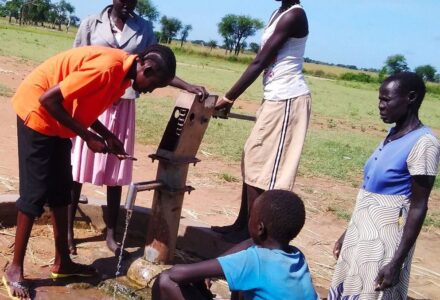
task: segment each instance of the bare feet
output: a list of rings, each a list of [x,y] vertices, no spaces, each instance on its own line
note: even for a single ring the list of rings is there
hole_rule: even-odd
[[[14,297],[17,299],[31,299],[30,295],[29,284],[24,278],[23,275],[22,268],[10,265],[3,275],[2,280],[3,284],[7,291],[10,298],[14,299]]]
[[[74,276],[86,277],[90,277],[94,276],[98,274],[96,269],[91,266],[79,264],[72,262],[65,264],[61,266],[53,265],[51,272],[52,270],[51,277],[54,278],[64,278]]]
[[[73,255],[77,255],[77,249],[75,245],[69,245],[69,254]]]
[[[125,259],[129,257],[130,256],[129,254],[126,250],[122,250],[121,248],[121,244],[115,241],[115,239],[112,233],[113,232],[108,231],[107,234],[106,238],[106,242],[108,249],[114,253],[116,257],[119,257],[121,254],[121,249],[122,251],[122,259]]]
[[[75,241],[69,237],[68,238],[68,244],[69,254],[73,255],[77,255],[77,250]]]
[[[106,236],[106,242],[108,249],[114,253],[115,253],[116,249],[120,247],[119,243],[117,243],[112,232],[109,231],[111,230],[108,230]]]
[[[75,240],[74,238],[73,225],[72,228],[68,228],[68,230],[67,234],[69,254],[73,255],[77,255],[77,250]]]

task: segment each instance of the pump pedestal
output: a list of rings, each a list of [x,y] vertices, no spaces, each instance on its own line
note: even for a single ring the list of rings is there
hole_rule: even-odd
[[[152,216],[147,229],[147,240],[143,257],[133,263],[128,272],[128,277],[140,285],[147,286],[155,275],[172,262],[175,250],[184,196],[186,192],[190,193],[194,189],[186,184],[189,164],[195,164],[199,162],[196,155],[214,110],[217,97],[212,95],[202,102],[197,95],[182,92],[178,97],[174,109],[156,153],[149,157],[159,162],[157,173],[155,181],[136,183],[130,185],[126,203],[127,210],[133,207],[137,192],[154,189],[152,209]]]

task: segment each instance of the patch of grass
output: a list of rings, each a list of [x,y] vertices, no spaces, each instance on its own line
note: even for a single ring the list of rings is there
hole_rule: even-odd
[[[237,182],[241,181],[235,176],[225,172],[223,173],[218,174],[218,177],[222,180],[228,182]]]
[[[424,226],[429,227],[431,227],[440,228],[440,212],[436,211],[432,212],[432,213],[428,211],[428,213],[424,221]]]
[[[1,84],[0,85],[0,96],[5,97],[9,97],[13,96],[13,90],[8,87]]]
[[[325,130],[311,129],[308,135],[301,159],[300,168],[303,174],[308,174],[308,176],[320,176],[324,175],[344,180],[352,180],[357,177],[360,182],[364,163],[379,142],[378,138],[365,134],[340,130],[329,131]]]
[[[137,124],[136,135],[137,140],[144,144],[150,144],[157,145],[159,144],[166,126],[169,120],[174,104],[174,99],[168,98],[156,98],[152,95],[148,94],[137,100],[136,123]]]
[[[226,120],[218,119],[211,119],[209,126],[201,146],[202,149],[214,154],[219,157],[226,160],[239,161],[241,160],[244,144],[249,134],[254,123],[252,122],[230,119]]]
[[[238,63],[232,63],[219,59],[207,57],[199,57],[186,54],[181,54],[177,53],[176,57],[178,62],[177,75],[189,82],[196,83],[204,86],[212,93],[222,95],[227,92],[240,77],[246,66]],[[262,84],[262,79],[260,78],[254,82],[240,98],[257,102],[261,102],[263,89]]]
[[[440,177],[437,175],[436,179],[434,183],[433,189],[440,189]]]
[[[327,208],[327,211],[334,213],[338,219],[344,220],[348,222],[351,218],[351,213],[348,212],[344,209],[343,208],[330,206],[330,207]]]
[[[3,41],[0,44],[0,55],[13,56],[34,62],[41,62],[51,56],[63,51],[71,48],[73,44],[74,34],[56,31],[52,31],[44,28],[10,25],[6,25],[0,24],[0,39]]]

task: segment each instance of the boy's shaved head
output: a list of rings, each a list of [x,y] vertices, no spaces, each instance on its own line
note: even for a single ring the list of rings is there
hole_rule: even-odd
[[[175,77],[176,69],[176,59],[174,54],[172,50],[168,47],[158,44],[148,46],[145,50],[139,57],[144,61],[151,60],[155,62],[160,66],[162,74],[166,79],[170,80]]]
[[[254,212],[259,214],[258,218],[264,225],[267,231],[268,236],[282,244],[287,244],[298,235],[305,223],[305,208],[303,202],[295,193],[283,190],[270,190],[263,193],[257,200],[255,204],[259,208]]]

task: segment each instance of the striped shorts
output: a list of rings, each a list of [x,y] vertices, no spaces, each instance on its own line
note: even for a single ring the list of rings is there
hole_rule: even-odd
[[[288,190],[292,191],[299,164],[300,158],[306,135],[311,113],[311,96],[309,94],[281,101],[264,101],[257,113],[257,120],[247,141],[244,148],[242,160],[242,173],[244,182],[249,185],[265,190],[276,189]]]

